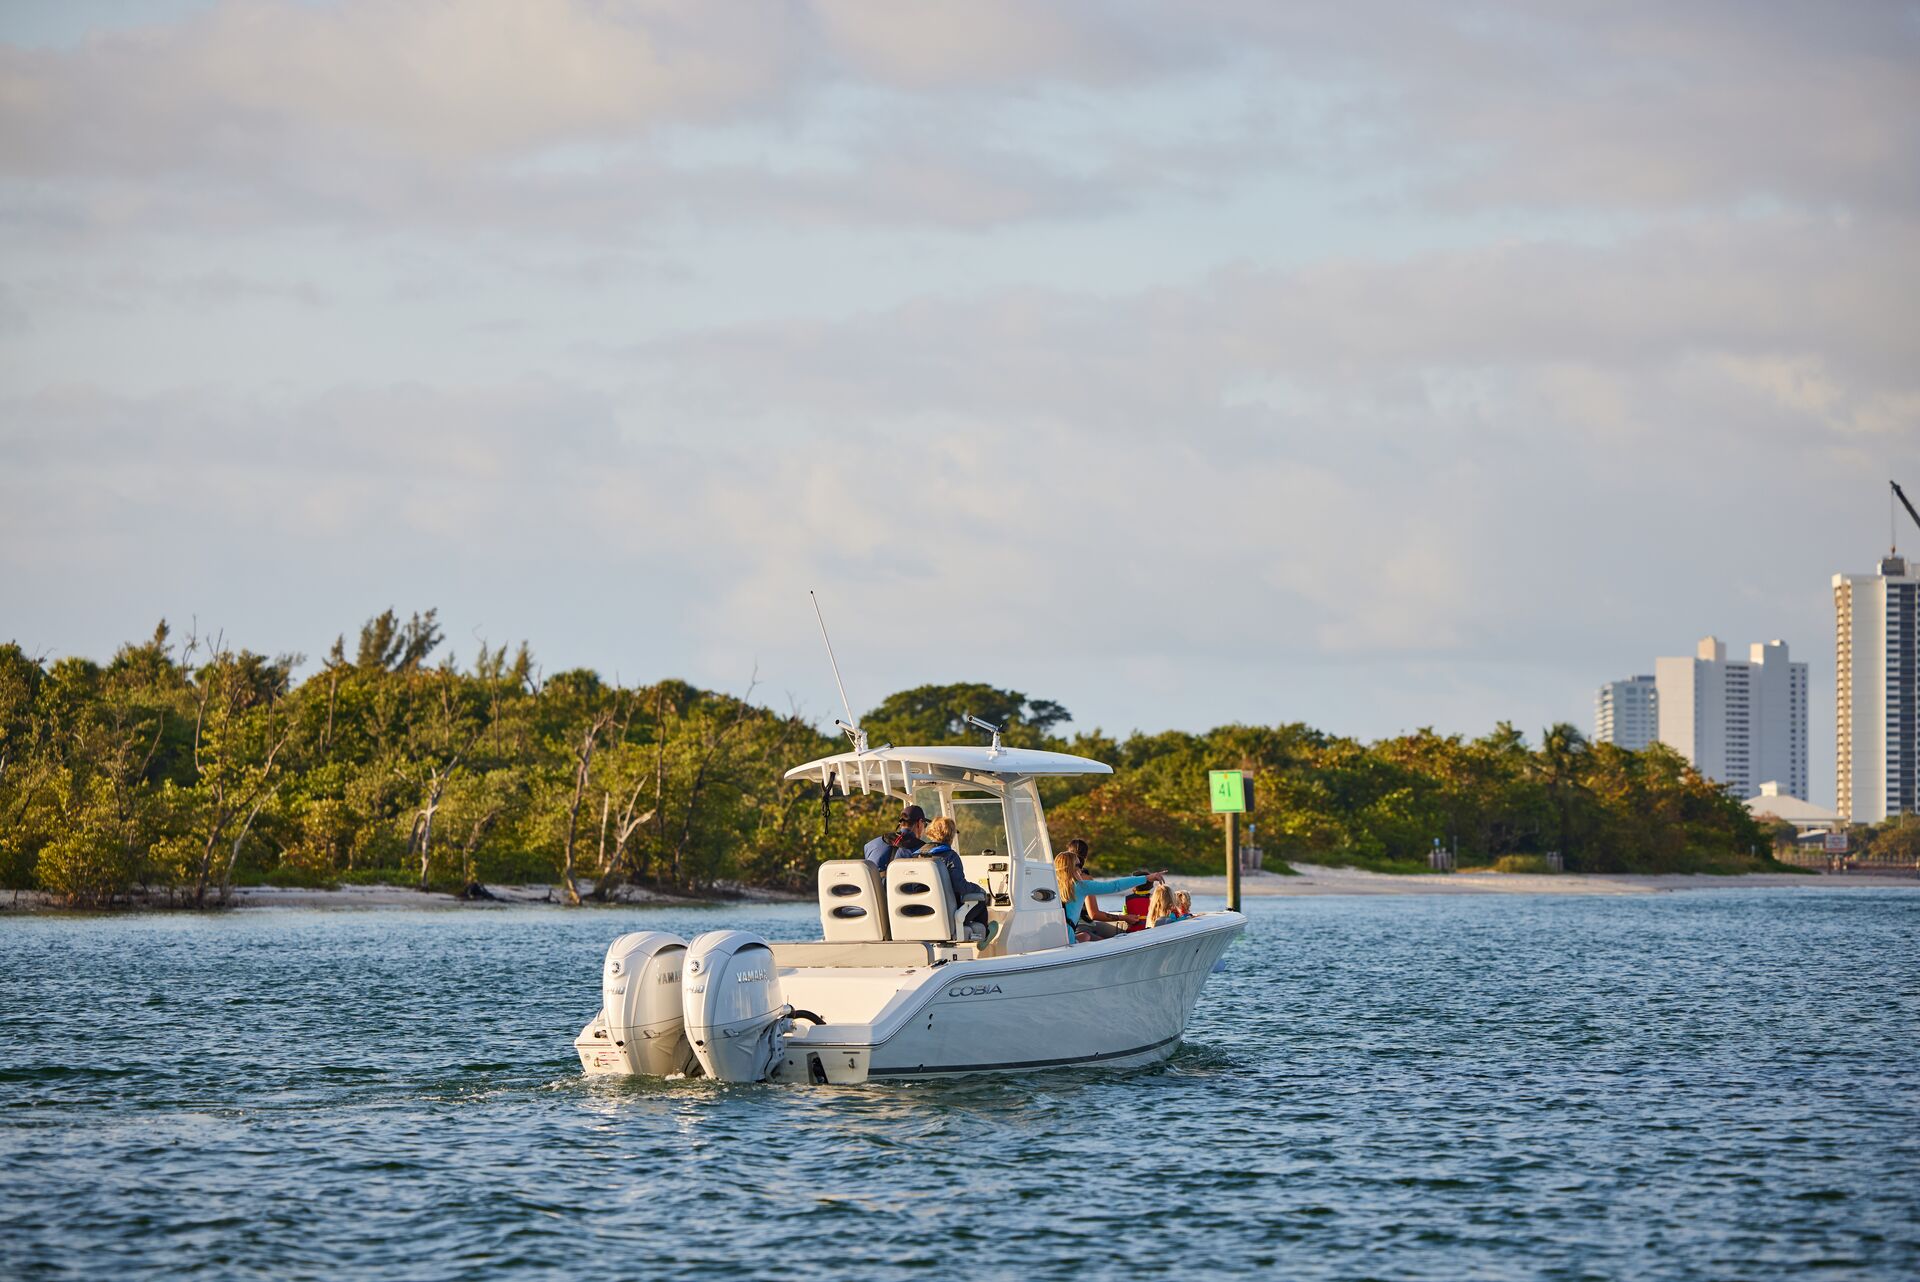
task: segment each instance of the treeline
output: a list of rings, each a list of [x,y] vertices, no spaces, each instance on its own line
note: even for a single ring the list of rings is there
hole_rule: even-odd
[[[1206,810],[1207,770],[1241,767],[1256,778],[1255,839],[1268,857],[1403,872],[1425,871],[1434,840],[1458,851],[1460,865],[1543,872],[1550,851],[1575,872],[1737,872],[1773,868],[1771,835],[1733,798],[1663,744],[1638,752],[1589,742],[1569,724],[1548,727],[1536,749],[1510,724],[1476,740],[1424,731],[1367,744],[1293,724],[1271,727],[1228,726],[1203,734],[1136,735],[1122,742],[1081,741],[1081,749],[1116,764],[1117,775],[1049,810],[1056,834],[1066,828],[1109,843],[1128,843],[1152,859],[1194,872],[1221,863],[1219,826]]]
[[[45,889],[78,904],[104,904],[139,889],[199,904],[221,900],[235,882],[403,881],[470,892],[485,882],[558,882],[576,903],[582,878],[604,897],[625,881],[698,890],[728,879],[778,885],[807,881],[827,833],[817,791],[779,782],[784,768],[833,748],[804,720],[677,681],[622,687],[583,669],[543,675],[527,647],[483,649],[467,667],[439,655],[444,637],[432,610],[403,620],[390,611],[366,623],[351,650],[343,636],[306,680],[293,682],[300,656],[265,657],[212,638],[175,638],[164,621],[146,643],[127,645],[105,666],[80,657],[42,664],[12,645],[0,647],[0,867],[9,885]]]
[[[1807,842],[1797,842],[1794,824],[1763,817],[1763,821],[1773,840],[1775,849],[1801,867],[1815,867],[1834,862],[1843,862],[1866,867],[1875,866],[1920,867],[1920,819],[1911,814],[1898,814],[1875,824],[1851,825],[1847,833],[1849,848],[1844,855],[1828,855],[1820,846]]]
[[[196,904],[221,901],[233,884],[399,880],[471,894],[486,882],[558,882],[568,900],[615,894],[624,883],[701,892],[728,882],[804,889],[819,859],[844,856],[885,824],[891,802],[859,796],[823,804],[817,782],[782,783],[784,770],[840,746],[798,715],[684,682],[621,686],[584,669],[544,675],[526,645],[483,649],[464,667],[447,654],[434,610],[403,619],[389,610],[335,643],[317,668],[296,684],[300,655],[261,656],[212,637],[176,637],[163,621],[147,642],[125,646],[105,665],[77,657],[48,662],[0,645],[0,873],[9,887],[43,889],[78,905],[107,904],[139,892]],[[1116,775],[1052,783],[1048,798],[1053,836],[1086,835],[1109,865],[1163,864],[1193,873],[1218,867],[1219,828],[1206,809],[1206,771],[1234,767],[1255,771],[1258,836],[1270,859],[1304,858],[1383,868],[1420,868],[1434,837],[1458,843],[1463,865],[1561,851],[1570,870],[1734,870],[1762,865],[1770,839],[1743,809],[1663,747],[1636,754],[1586,742],[1568,726],[1552,727],[1534,749],[1509,725],[1475,741],[1424,732],[1368,745],[1294,725],[1108,738],[1096,732],[1063,739],[1065,707],[985,685],[946,685],[894,694],[862,719],[876,744],[978,742],[960,721],[967,710],[1007,725],[1008,743],[1073,751],[1113,763]]]

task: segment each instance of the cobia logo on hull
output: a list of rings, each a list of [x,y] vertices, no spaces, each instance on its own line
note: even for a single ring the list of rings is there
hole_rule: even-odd
[[[1001,994],[1002,988],[997,984],[983,984],[979,985],[964,985],[950,988],[948,996],[958,998]]]

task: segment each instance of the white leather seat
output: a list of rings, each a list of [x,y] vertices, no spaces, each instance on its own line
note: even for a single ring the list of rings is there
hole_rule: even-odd
[[[864,859],[828,860],[820,864],[818,878],[820,913],[824,940],[831,942],[861,942],[884,941],[889,938],[888,921],[880,873]]]
[[[894,858],[886,872],[889,927],[892,939],[944,942],[966,940],[965,916],[973,909],[976,899],[956,904],[942,864],[934,858]]]
[[[886,874],[887,909],[891,938],[898,940],[947,941],[953,939],[955,906],[944,870],[937,861],[929,858],[897,857],[889,864]]]

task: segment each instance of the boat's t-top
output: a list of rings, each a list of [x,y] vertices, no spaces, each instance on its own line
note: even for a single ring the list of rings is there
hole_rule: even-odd
[[[1036,782],[1045,777],[1111,774],[1111,767],[1091,759],[1058,752],[999,746],[997,733],[993,746],[882,747],[841,753],[793,767],[784,778],[817,780],[828,793],[880,793],[955,821],[954,845],[971,880],[989,891],[989,918],[1000,926],[981,955],[1007,955],[1062,946],[1071,942],[1058,900],[1051,839]],[[823,930],[829,938],[882,940],[897,937],[891,929],[879,934],[873,928],[881,911],[889,927],[902,916],[898,892],[883,901],[828,906],[832,893],[822,872]],[[834,908],[863,909],[836,917]],[[865,895],[846,893],[846,900],[865,900]]]

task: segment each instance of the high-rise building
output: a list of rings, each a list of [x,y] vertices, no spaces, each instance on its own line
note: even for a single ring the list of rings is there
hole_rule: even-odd
[[[1916,713],[1920,698],[1920,661],[1916,655],[1916,634],[1920,632],[1920,576],[1904,557],[1891,555],[1880,560],[1875,575],[1833,575],[1836,630],[1837,807],[1841,816],[1855,823],[1872,823],[1920,808],[1920,746],[1916,741]]]
[[[1595,741],[1637,751],[1643,749],[1658,736],[1656,681],[1649,673],[1607,683],[1598,689],[1595,700]]]
[[[1657,658],[1655,666],[1659,739],[1689,759],[1700,773],[1743,799],[1756,795],[1762,782],[1777,782],[1782,793],[1805,800],[1808,793],[1807,664],[1790,661],[1787,643],[1777,640],[1751,646],[1747,660],[1728,660],[1725,644],[1710,635],[1699,643],[1695,657]]]

